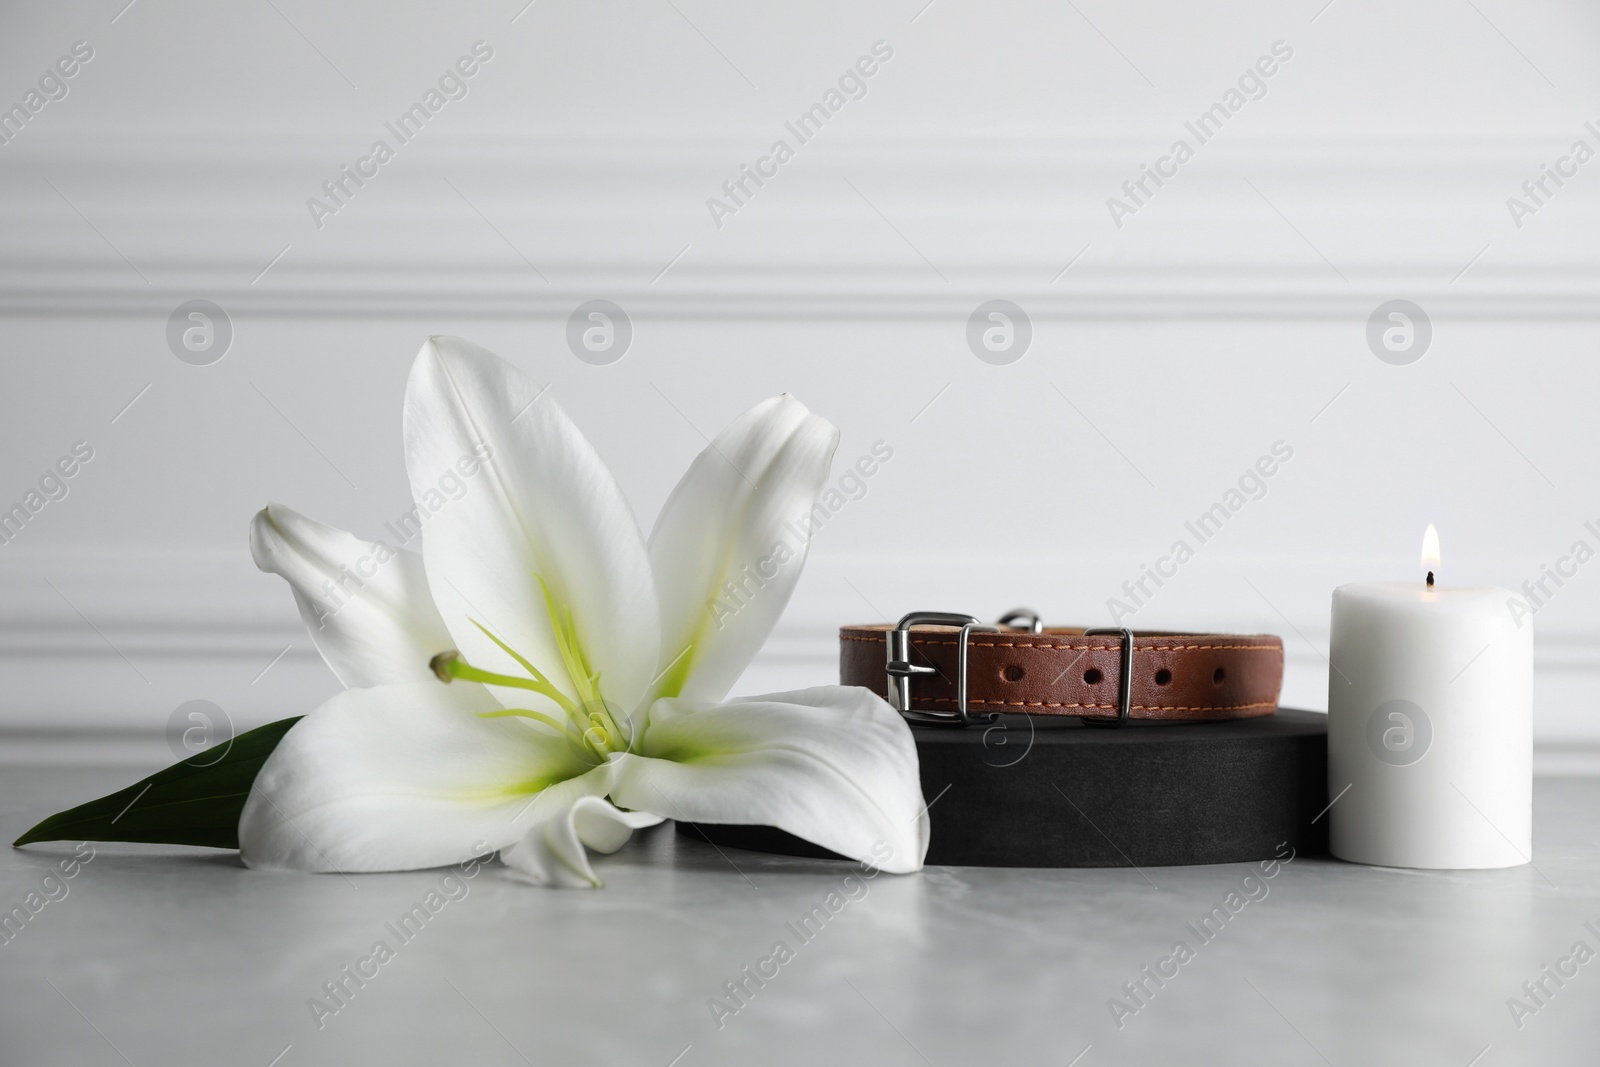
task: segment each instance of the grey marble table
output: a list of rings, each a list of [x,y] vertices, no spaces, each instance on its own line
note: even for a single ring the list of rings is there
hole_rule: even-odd
[[[104,844],[58,883],[43,880],[75,851],[70,843],[7,851],[0,865],[0,908],[52,897],[0,946],[0,1065],[36,1065],[635,1064],[647,1067],[784,1063],[957,1064],[1436,1064],[1448,1067],[1600,1063],[1600,959],[1580,965],[1571,955],[1578,941],[1599,949],[1600,885],[1600,781],[1544,778],[1536,786],[1536,866],[1484,873],[1383,870],[1302,857],[1248,883],[1252,865],[1110,870],[929,869],[918,875],[860,880],[852,866],[717,849],[658,827],[598,864],[609,887],[598,892],[531,890],[495,869],[346,877],[260,874],[242,868],[235,853]],[[136,769],[0,768],[0,824],[11,837],[44,814],[136,779]],[[1208,941],[1191,928],[1237,889],[1241,903]],[[1171,959],[1177,941],[1190,946],[1187,960]],[[397,925],[418,904],[425,918]]]

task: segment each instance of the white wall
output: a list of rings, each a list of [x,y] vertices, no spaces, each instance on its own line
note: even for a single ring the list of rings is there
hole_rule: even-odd
[[[1594,407],[1600,163],[1584,168],[1518,228],[1505,201],[1580,138],[1600,149],[1595,9],[1582,3],[1224,4],[908,4],[554,3],[481,6],[140,3],[8,8],[0,18],[0,103],[9,104],[80,39],[95,55],[0,153],[0,331],[9,388],[0,392],[0,505],[16,500],[75,440],[91,441],[96,457],[0,554],[0,723],[12,752],[33,752],[62,730],[93,727],[108,746],[160,729],[183,700],[213,699],[244,725],[306,710],[334,685],[301,634],[286,591],[249,564],[244,525],[269,498],[372,535],[406,507],[397,419],[406,366],[427,333],[461,333],[497,350],[552,386],[613,466],[645,524],[708,434],[756,399],[788,389],[843,428],[840,467],[883,438],[896,456],[826,529],[786,621],[748,680],[752,688],[831,679],[830,627],[922,607],[994,613],[1027,602],[1059,622],[1106,623],[1108,600],[1279,439],[1295,457],[1133,620],[1139,626],[1267,629],[1284,635],[1291,660],[1286,702],[1324,707],[1328,592],[1342,580],[1413,576],[1422,525],[1440,524],[1447,582],[1520,585],[1600,523]],[[1584,567],[1538,615],[1538,734],[1548,762],[1600,751],[1600,562]],[[421,133],[318,229],[305,203],[480,39],[495,53]],[[880,40],[894,50],[866,87],[719,229],[705,203]],[[1148,204],[1115,226],[1106,203],[1279,40],[1294,54]],[[565,348],[565,316],[597,296],[627,309],[636,338],[620,363],[590,367]],[[1033,319],[1033,345],[1020,363],[990,367],[966,348],[966,316],[990,298],[1012,299]],[[1372,309],[1395,297],[1416,301],[1432,319],[1432,347],[1409,367],[1380,363],[1363,336]],[[220,363],[190,367],[167,350],[167,315],[193,297],[222,305],[236,336]]]

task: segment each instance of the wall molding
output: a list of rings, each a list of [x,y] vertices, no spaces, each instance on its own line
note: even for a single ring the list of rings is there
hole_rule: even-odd
[[[1566,191],[1517,230],[1503,204],[1557,147],[1540,140],[1272,140],[1218,137],[1118,230],[1104,205],[1171,139],[1030,140],[852,139],[823,132],[718,230],[705,202],[765,148],[768,138],[556,140],[418,137],[317,230],[305,202],[367,145],[345,138],[53,140],[46,135],[11,146],[0,184],[0,314],[149,315],[201,294],[242,315],[438,315],[565,316],[579,301],[605,295],[641,316],[895,318],[966,313],[980,301],[1006,295],[1037,316],[1081,319],[1347,317],[1401,294],[1441,313],[1476,318],[1600,318],[1600,253],[1580,235],[1593,230],[1600,203],[1580,190]]]

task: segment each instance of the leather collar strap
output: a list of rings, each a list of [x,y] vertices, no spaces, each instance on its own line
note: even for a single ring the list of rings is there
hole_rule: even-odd
[[[967,634],[966,706],[975,716],[999,711],[1117,721],[1124,716],[1120,698],[1125,640],[1118,634],[1088,636],[1079,628],[1045,628],[1040,631],[976,629]],[[1272,635],[1223,635],[1146,632],[1134,635],[1126,718],[1146,720],[1226,720],[1271,715],[1276,711],[1283,673],[1282,639]],[[929,626],[909,630],[909,663],[934,669],[901,678],[897,684],[910,684],[910,708],[950,714],[959,709],[960,626]],[[862,686],[895,702],[887,683],[891,625],[841,627],[840,684]]]

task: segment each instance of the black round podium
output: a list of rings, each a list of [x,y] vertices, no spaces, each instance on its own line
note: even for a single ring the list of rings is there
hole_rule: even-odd
[[[1119,728],[1086,727],[1073,718],[1004,715],[997,724],[958,729],[913,726],[921,765],[921,782],[931,821],[929,864],[1010,867],[1112,867],[1226,863],[1274,858],[1285,841],[1301,856],[1327,852],[1326,791],[1326,715],[1282,708],[1272,716],[1212,723],[1130,722]],[[678,823],[679,832],[723,846],[805,857],[836,857],[830,852],[771,827]]]

